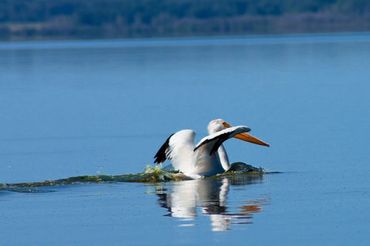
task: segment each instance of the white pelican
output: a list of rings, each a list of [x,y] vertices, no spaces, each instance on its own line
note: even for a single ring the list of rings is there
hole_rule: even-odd
[[[195,134],[193,130],[187,129],[179,131],[171,135],[160,148],[154,157],[157,164],[163,163],[166,159],[171,160],[173,167],[187,176],[193,178],[199,178],[205,176],[210,176],[227,171],[230,167],[230,165],[226,151],[222,144],[226,140],[233,137],[245,141],[265,146],[269,146],[270,145],[247,133],[252,130],[246,126],[233,126],[221,119],[217,119],[211,121],[208,125],[208,131],[209,135],[204,137],[196,146],[194,142]]]

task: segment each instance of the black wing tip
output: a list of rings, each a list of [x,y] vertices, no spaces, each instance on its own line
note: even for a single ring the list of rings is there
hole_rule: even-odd
[[[155,157],[154,164],[158,164],[157,165],[165,161],[163,160],[162,159],[160,156],[156,155],[155,154],[154,159]]]
[[[215,144],[212,149],[210,153],[211,154],[215,153],[222,144],[225,141],[230,138],[231,133],[225,133],[221,135],[220,136]]]
[[[163,144],[157,152],[154,157],[154,163],[157,164],[164,163],[167,158],[167,151],[169,147],[169,143],[170,139],[174,134],[171,134],[166,140],[164,144]]]
[[[222,144],[222,143],[230,137],[231,133],[227,132],[225,133],[224,133],[219,136],[218,137],[210,152],[210,155],[214,154]],[[203,145],[215,140],[216,139],[208,139],[196,147],[194,148],[194,152],[195,151]]]

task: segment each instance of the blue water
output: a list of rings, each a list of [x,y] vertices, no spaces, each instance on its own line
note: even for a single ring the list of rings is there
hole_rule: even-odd
[[[326,245],[367,245],[370,239],[368,232],[370,225],[370,159],[369,155],[370,97],[370,34],[347,34],[341,35],[266,36],[245,38],[181,39],[33,42],[0,43],[0,182],[7,183],[63,178],[77,175],[116,174],[140,172],[153,161],[153,155],[169,135],[178,129],[190,128],[196,130],[199,139],[206,134],[206,126],[211,119],[222,118],[233,124],[245,124],[252,128],[253,134],[271,144],[270,149],[234,140],[225,142],[231,161],[241,161],[284,173],[265,175],[262,179],[238,181],[227,179],[215,181],[190,181],[152,185],[120,183],[80,185],[46,188],[37,193],[0,192],[0,241],[6,245],[64,245],[68,244],[155,245],[197,245],[202,242],[217,245],[233,244]]]

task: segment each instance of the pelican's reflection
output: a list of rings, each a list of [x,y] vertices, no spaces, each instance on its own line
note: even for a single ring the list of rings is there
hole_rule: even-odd
[[[232,211],[232,207],[228,207],[227,198],[231,185],[245,185],[253,183],[260,182],[262,178],[261,176],[250,176],[242,175],[231,178],[213,179],[213,178],[176,182],[169,184],[164,184],[157,187],[156,192],[159,198],[159,205],[169,210],[169,216],[182,219],[186,222],[181,226],[192,226],[195,218],[197,214],[204,214],[209,216],[211,225],[213,231],[224,231],[230,229],[231,224],[250,224],[253,214],[261,211],[261,207],[266,203],[266,199],[260,199],[244,201],[240,204]]]

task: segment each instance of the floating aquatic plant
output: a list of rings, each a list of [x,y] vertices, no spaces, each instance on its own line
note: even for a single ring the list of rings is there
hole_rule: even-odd
[[[71,177],[63,179],[51,180],[47,180],[40,182],[31,182],[8,184],[0,184],[0,190],[16,191],[21,192],[38,192],[33,188],[55,186],[88,183],[96,183],[119,182],[129,182],[152,183],[189,180],[190,178],[177,171],[171,170],[157,166],[147,166],[143,172],[134,174],[112,175],[97,175],[87,176],[89,175]],[[231,177],[237,179],[243,179],[257,176],[261,176],[265,173],[262,168],[258,168],[242,163],[233,163],[229,171],[209,178]]]

